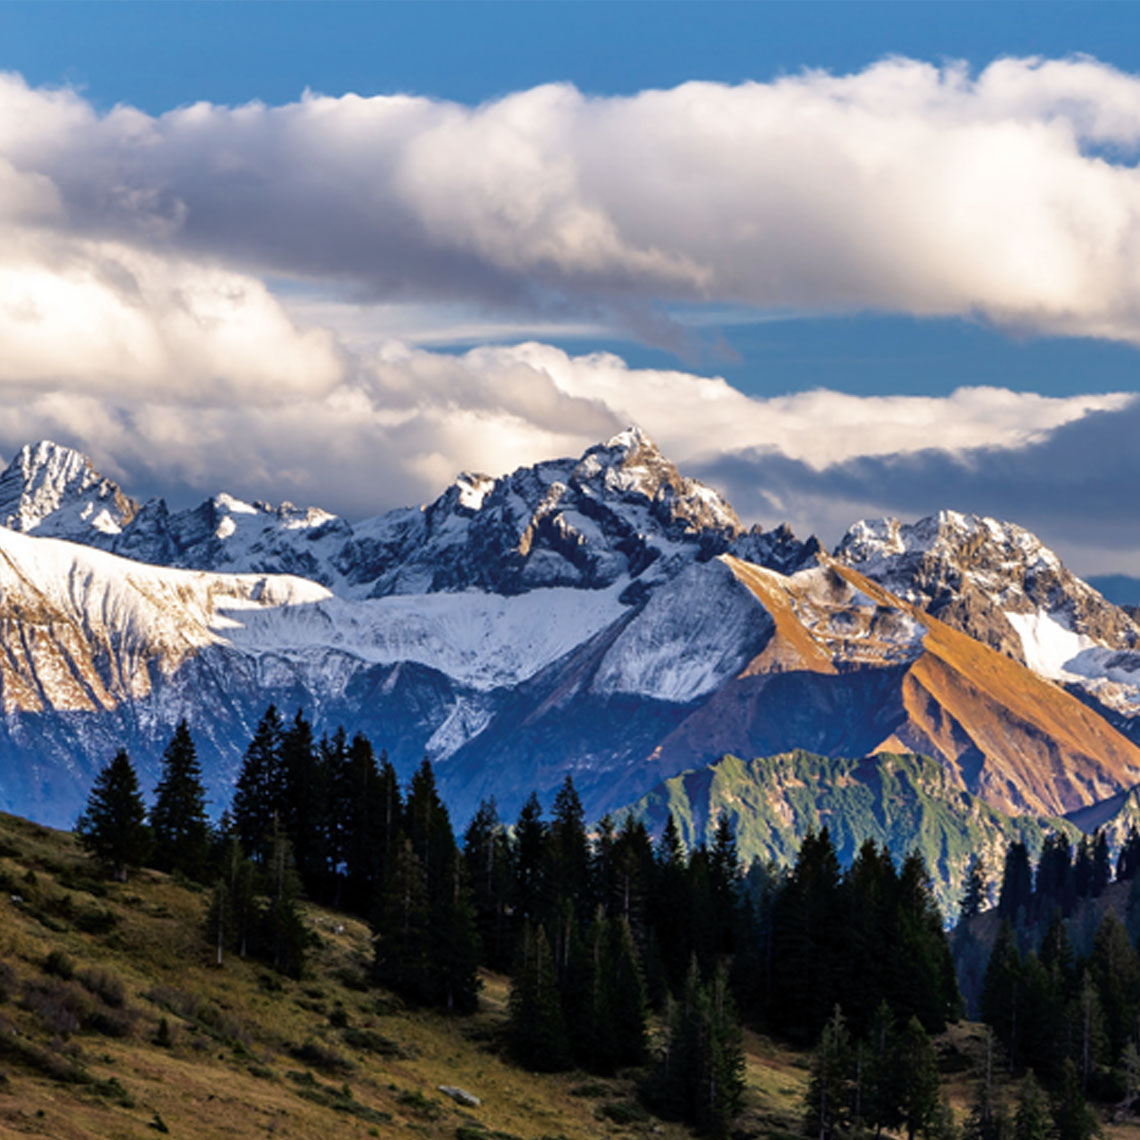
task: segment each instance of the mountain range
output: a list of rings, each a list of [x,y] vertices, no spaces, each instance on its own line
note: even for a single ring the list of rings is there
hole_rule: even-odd
[[[720,493],[680,473],[642,432],[632,428],[574,458],[551,460],[497,478],[464,473],[433,502],[354,523],[319,509],[245,502],[224,493],[177,512],[159,498],[139,504],[76,451],[46,441],[21,449],[0,478],[0,808],[64,826],[73,820],[96,769],[125,745],[149,783],[177,719],[190,720],[216,807],[225,802],[244,747],[266,705],[305,710],[319,730],[362,729],[406,773],[427,753],[459,825],[488,794],[510,819],[532,789],[546,802],[570,772],[592,817],[656,794],[670,780],[735,755],[750,759],[803,749],[831,759],[919,753],[939,763],[947,788],[1006,816],[1111,818],[1140,776],[1140,629],[1131,615],[1075,576],[1037,538],[1014,524],[947,511],[909,525],[890,520],[856,522],[832,552],[783,528],[746,528]]]

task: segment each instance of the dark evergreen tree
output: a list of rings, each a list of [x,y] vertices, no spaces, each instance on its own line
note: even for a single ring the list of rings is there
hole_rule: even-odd
[[[370,741],[362,733],[356,733],[347,748],[346,769],[341,780],[335,782],[335,810],[343,818],[340,856],[343,860],[344,883],[341,898],[345,909],[363,917],[371,917],[371,907],[379,895],[391,846],[386,818],[384,780]],[[398,809],[394,818],[398,822]]]
[[[851,1082],[853,1069],[853,1051],[849,1033],[840,1008],[836,1006],[831,1017],[824,1025],[819,1042],[814,1053],[807,1095],[804,1128],[805,1135],[823,1140],[834,1140],[848,1133],[853,1115]]]
[[[275,707],[270,705],[262,717],[244,755],[242,767],[236,782],[232,808],[235,829],[243,850],[258,864],[265,865],[269,862],[275,820],[283,807],[283,789],[280,757],[281,723]]]
[[[1038,918],[1050,915],[1055,907],[1060,907],[1064,914],[1071,913],[1076,897],[1087,897],[1090,889],[1092,868],[1091,851],[1086,842],[1082,840],[1074,868],[1072,847],[1066,834],[1053,832],[1046,837],[1038,864],[1032,911]]]
[[[1033,877],[1027,848],[1022,841],[1012,841],[1008,847],[1004,866],[1002,883],[998,905],[998,916],[1014,923],[1022,923],[1030,914],[1033,892]]]
[[[510,841],[505,828],[500,822],[494,797],[482,802],[465,832],[463,855],[485,961],[493,970],[509,970],[511,963],[511,927],[510,923],[511,859]]]
[[[740,867],[735,833],[726,813],[722,812],[718,818],[713,841],[708,854],[708,880],[713,928],[713,952],[719,959],[733,954],[737,948],[740,925]]]
[[[1023,1080],[1019,1093],[1017,1108],[1013,1123],[1013,1140],[1051,1140],[1052,1124],[1049,1102],[1031,1068]]]
[[[957,1018],[960,1002],[952,956],[942,928],[942,917],[934,897],[932,884],[922,858],[915,851],[905,859],[899,874],[897,924],[897,934],[894,940],[895,955],[888,999],[900,1018],[916,1016],[928,1032],[942,1032],[948,1019]]]
[[[542,918],[547,909],[545,882],[545,850],[547,829],[542,817],[542,806],[533,791],[520,811],[515,827],[512,900],[514,911],[520,921],[536,923]]]
[[[1110,1057],[1114,1059],[1120,1056],[1128,1039],[1135,1034],[1140,1014],[1140,960],[1120,920],[1112,909],[1107,909],[1097,930],[1089,963],[1089,970],[1103,1010]]]
[[[1091,897],[1092,892],[1094,871],[1092,843],[1088,835],[1083,835],[1078,844],[1073,874],[1074,896],[1081,899]],[[1066,911],[1071,910],[1070,906]]]
[[[402,835],[398,840],[378,911],[374,943],[373,977],[377,982],[417,1001],[425,999],[428,989],[428,975],[430,968],[430,944],[428,890],[423,866],[409,839]]]
[[[900,1035],[898,1043],[898,1065],[901,1094],[902,1122],[906,1129],[908,1140],[913,1140],[917,1132],[926,1132],[938,1111],[940,1086],[936,1055],[932,1043],[918,1018],[912,1016]]]
[[[771,1002],[768,1015],[773,1028],[804,1044],[816,1040],[829,1014],[841,995],[846,956],[843,940],[843,902],[839,864],[826,827],[817,835],[809,831],[802,842],[795,866],[775,907]]]
[[[980,854],[975,853],[971,858],[966,874],[959,909],[959,922],[964,922],[974,917],[989,905],[989,891],[984,862]]]
[[[146,813],[135,771],[125,750],[120,750],[111,762],[97,774],[84,811],[77,820],[76,832],[84,849],[108,867],[114,879],[121,882],[126,882],[129,867],[144,863],[151,848],[151,834],[145,823]]]
[[[678,990],[683,982],[688,963],[694,948],[689,926],[691,909],[687,859],[672,813],[670,813],[657,846],[653,888],[648,897],[649,920],[653,930],[659,933],[658,943],[665,983],[662,989]],[[655,997],[664,999],[664,992]]]
[[[1060,1086],[1053,1104],[1053,1118],[1056,1140],[1091,1140],[1099,1131],[1096,1117],[1086,1102],[1076,1064],[1070,1059],[1066,1059],[1063,1066]]]
[[[294,862],[305,890],[313,897],[322,897],[327,883],[328,863],[328,845],[324,826],[328,818],[328,791],[327,774],[319,759],[311,725],[299,708],[294,718],[282,733],[280,743],[280,758],[283,792],[279,822],[292,846]]]
[[[303,976],[308,933],[298,904],[301,888],[289,841],[279,830],[272,840],[266,885],[269,900],[261,922],[260,940],[264,947],[263,953],[278,971],[294,978]]]
[[[540,925],[536,930],[528,926],[524,930],[519,960],[513,975],[509,1006],[510,1010],[508,1032],[513,1051],[521,1064],[536,1071],[558,1071],[569,1067],[571,1062],[569,1043],[553,961],[544,929]]]
[[[150,814],[150,822],[153,835],[153,863],[160,870],[177,871],[192,879],[200,878],[205,870],[209,846],[210,830],[205,808],[205,790],[193,740],[186,720],[182,718],[164,752],[162,775],[156,789],[156,798]]]
[[[1011,1068],[1018,1063],[1019,1025],[1019,1011],[1021,1007],[1021,958],[1010,921],[1006,919],[1002,922],[992,949],[983,984],[980,1014],[1009,1052]]]
[[[724,968],[719,966],[710,986],[703,983],[695,956],[690,965],[682,996],[671,1008],[667,1044],[650,1082],[650,1097],[663,1114],[688,1121],[706,1135],[726,1136],[739,1107],[743,1091],[744,1057],[741,1033]]]

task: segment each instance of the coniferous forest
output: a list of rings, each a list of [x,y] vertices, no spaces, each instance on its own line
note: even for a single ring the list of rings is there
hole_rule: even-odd
[[[1072,847],[1066,836],[1050,836],[1035,870],[1022,844],[1010,845],[995,908],[980,860],[967,873],[956,931],[948,936],[922,858],[865,842],[850,866],[842,869],[827,830],[806,835],[792,867],[741,866],[731,828],[722,819],[711,844],[685,850],[671,815],[657,837],[632,815],[589,825],[570,777],[547,807],[532,794],[511,822],[488,799],[457,836],[427,758],[405,784],[366,737],[339,731],[317,739],[302,712],[285,720],[271,706],[248,744],[231,802],[211,826],[190,729],[183,721],[172,736],[149,813],[125,751],[100,772],[76,831],[88,851],[119,879],[143,863],[210,886],[203,931],[221,967],[229,955],[256,958],[295,978],[303,975],[308,934],[297,902],[303,897],[367,920],[373,933],[372,981],[411,1003],[463,1015],[477,1007],[480,966],[512,978],[504,1049],[531,1071],[641,1072],[642,1096],[655,1111],[714,1135],[728,1134],[744,1090],[743,1026],[813,1052],[803,1121],[809,1135],[826,1138],[895,1131],[941,1137],[957,1135],[953,1113],[942,1093],[934,1038],[967,1012],[967,1000],[992,1032],[965,1135],[983,1140],[1036,1136],[1085,1140],[1097,1122],[1086,1101],[1132,1098],[1140,1085],[1140,956],[1115,909],[1102,907],[1090,937],[1094,903],[1114,890],[1135,903],[1140,837],[1132,833],[1113,869],[1103,834]],[[1021,1080],[1016,1107],[995,1094],[994,1067]],[[1075,945],[1069,929],[1077,920],[1084,932]],[[987,944],[983,928],[1001,922]]]

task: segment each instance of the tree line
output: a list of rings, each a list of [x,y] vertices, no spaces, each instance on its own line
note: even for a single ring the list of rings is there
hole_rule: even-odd
[[[711,841],[686,850],[671,816],[657,838],[634,815],[588,824],[569,776],[546,811],[533,793],[512,822],[501,820],[493,798],[482,803],[458,839],[426,758],[403,786],[390,761],[360,733],[317,736],[301,711],[286,721],[270,706],[247,745],[230,804],[212,828],[189,728],[181,722],[167,748],[153,806],[147,814],[125,752],[99,774],[78,829],[83,843],[119,877],[130,864],[146,863],[213,886],[205,932],[221,963],[227,953],[256,955],[293,974],[303,971],[306,935],[296,901],[302,896],[368,920],[373,933],[372,980],[411,1001],[463,1013],[476,1007],[481,965],[512,977],[507,1041],[520,1063],[553,1071],[574,1066],[602,1074],[641,1065],[646,1097],[661,1114],[687,1120],[713,1135],[727,1131],[744,1089],[741,1020],[798,1045],[820,1040],[871,1042],[881,1065],[927,1056],[912,1038],[940,1031],[960,1006],[949,948],[925,866],[916,853],[897,861],[888,849],[868,841],[844,872],[826,830],[805,837],[794,866],[741,865],[732,828],[722,815]],[[872,1096],[885,1125],[906,1119],[903,1086],[895,1083]],[[659,1016],[660,1042],[649,1050],[649,1013]]]

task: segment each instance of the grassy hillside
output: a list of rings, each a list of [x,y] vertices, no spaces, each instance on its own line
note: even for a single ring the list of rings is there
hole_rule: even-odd
[[[1077,829],[1066,821],[1023,816],[1010,818],[954,784],[946,766],[923,756],[880,754],[861,759],[828,758],[800,750],[748,761],[729,756],[706,768],[689,771],[664,782],[632,807],[657,834],[671,811],[687,845],[709,840],[720,816],[726,813],[735,830],[740,854],[745,864],[755,857],[785,865],[794,860],[804,833],[827,826],[842,863],[849,863],[864,840],[871,838],[899,855],[918,849],[931,872],[940,904],[949,916],[955,911],[968,861],[975,851],[984,854],[992,880],[999,877],[1006,847],[1013,838],[1023,839],[1035,859],[1048,832],[1056,828],[1076,837]]]
[[[391,995],[363,984],[370,949],[367,926],[332,912],[307,908],[317,940],[307,978],[295,983],[256,963],[229,956],[219,970],[200,932],[208,895],[158,873],[141,872],[125,885],[101,879],[69,836],[8,816],[0,816],[0,1136],[43,1135],[60,1140],[173,1137],[318,1137],[421,1136],[465,1140],[561,1138],[576,1140],[612,1135],[688,1136],[687,1129],[649,1117],[637,1104],[632,1076],[603,1081],[582,1073],[539,1077],[509,1064],[500,1047],[508,988],[505,978],[486,975],[478,1015],[462,1020],[403,1008]],[[744,1134],[769,1136],[795,1132],[806,1078],[805,1059],[750,1034]],[[438,1090],[439,1085],[459,1086],[482,1099],[478,1107],[463,1107]]]

